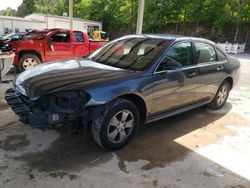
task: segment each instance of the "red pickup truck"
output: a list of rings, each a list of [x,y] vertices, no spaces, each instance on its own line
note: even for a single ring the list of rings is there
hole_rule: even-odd
[[[48,62],[56,60],[65,59],[76,57],[82,57],[87,55],[91,53],[100,47],[106,44],[108,42],[102,42],[90,41],[88,36],[85,32],[62,29],[46,29],[41,31],[32,33],[32,35],[25,36],[23,40],[14,41],[10,44],[15,50],[15,56],[13,64],[18,68],[21,72],[29,68],[36,66],[36,65],[44,62]]]

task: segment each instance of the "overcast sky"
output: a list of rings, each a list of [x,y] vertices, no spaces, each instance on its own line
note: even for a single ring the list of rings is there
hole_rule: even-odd
[[[21,4],[23,0],[0,0],[0,10],[5,9],[5,8],[10,7],[14,9],[18,9],[16,8]]]

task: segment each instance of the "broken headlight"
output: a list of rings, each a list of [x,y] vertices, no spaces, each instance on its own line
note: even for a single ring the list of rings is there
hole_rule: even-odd
[[[51,103],[50,106],[52,111],[55,112],[73,113],[81,111],[90,98],[89,94],[85,92],[61,92],[53,95],[51,99]]]
[[[49,110],[50,112],[63,113],[76,113],[81,111],[84,107],[86,103],[90,100],[90,96],[88,93],[81,91],[64,91],[66,92],[61,92],[55,93],[43,98],[39,103],[42,105],[45,110]],[[48,108],[49,106],[49,109],[46,109],[46,107]]]

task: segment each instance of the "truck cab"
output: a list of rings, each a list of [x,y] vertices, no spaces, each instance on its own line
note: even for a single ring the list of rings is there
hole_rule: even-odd
[[[65,59],[74,58],[86,56],[105,44],[107,43],[105,42],[90,41],[88,36],[85,32],[76,30],[58,29],[47,29],[36,33],[30,37],[26,37],[26,39],[20,40],[15,42],[13,46],[15,49],[16,56],[15,54],[14,64],[21,72],[27,69],[35,66],[41,63]]]

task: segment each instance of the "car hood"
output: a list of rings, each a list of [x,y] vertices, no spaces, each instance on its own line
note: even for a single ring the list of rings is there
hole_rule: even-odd
[[[18,76],[15,83],[17,91],[27,96],[31,99],[36,99],[41,96],[45,94],[69,90],[84,89],[97,86],[101,84],[106,84],[112,82],[116,82],[120,80],[127,79],[134,76],[139,72],[126,70],[102,64],[85,59],[74,59],[65,61],[48,63],[37,66],[31,69],[25,71]]]

